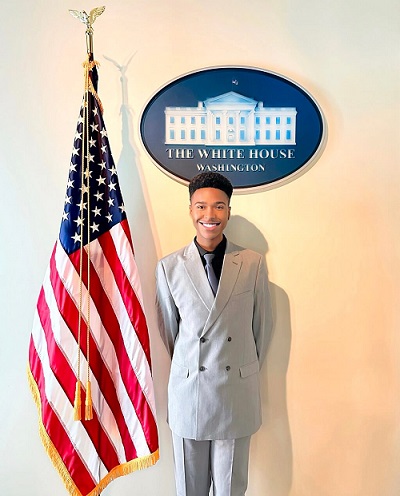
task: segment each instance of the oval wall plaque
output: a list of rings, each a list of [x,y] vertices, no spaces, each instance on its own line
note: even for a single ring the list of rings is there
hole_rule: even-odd
[[[214,171],[224,174],[232,183],[236,192],[248,192],[255,189],[268,189],[279,186],[299,176],[314,164],[322,152],[325,142],[326,134],[324,117],[316,101],[307,91],[292,81],[278,74],[256,68],[228,66],[203,69],[182,76],[165,85],[152,97],[143,110],[140,120],[140,136],[145,148],[157,166],[175,180],[186,184],[199,172]]]

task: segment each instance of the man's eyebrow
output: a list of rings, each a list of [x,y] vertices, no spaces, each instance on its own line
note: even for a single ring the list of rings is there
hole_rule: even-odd
[[[218,201],[210,204],[215,205],[221,204],[226,205],[227,203],[223,201]],[[205,201],[196,201],[195,204],[207,204],[207,202]]]

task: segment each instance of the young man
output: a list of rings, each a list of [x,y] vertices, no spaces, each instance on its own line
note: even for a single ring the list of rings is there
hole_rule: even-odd
[[[226,239],[223,233],[230,216],[230,200],[233,189],[228,179],[217,173],[201,173],[189,183],[190,213],[197,235],[189,245],[159,261],[157,268],[157,308],[160,334],[172,360],[168,389],[168,423],[172,429],[177,496],[208,496],[212,483],[215,496],[244,496],[247,486],[250,436],[261,426],[261,410],[259,386],[259,370],[265,357],[271,326],[271,314],[266,267],[262,255],[233,244]]]

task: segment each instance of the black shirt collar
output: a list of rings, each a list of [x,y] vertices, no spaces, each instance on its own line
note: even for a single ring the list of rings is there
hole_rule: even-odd
[[[199,245],[196,238],[194,238],[194,242],[202,258],[206,253],[214,253],[216,257],[223,257],[225,253],[226,250],[227,240],[224,234],[223,236],[223,240],[218,244],[216,248],[212,251],[211,252],[206,250]]]

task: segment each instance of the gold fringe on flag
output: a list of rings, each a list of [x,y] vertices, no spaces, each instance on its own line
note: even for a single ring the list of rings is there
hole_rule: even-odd
[[[151,467],[159,460],[159,452],[158,448],[155,452],[143,457],[135,459],[123,464],[116,467],[109,472],[99,483],[94,490],[93,490],[86,496],[99,496],[102,492],[111,482],[119,477],[129,474],[136,471]],[[77,494],[73,496],[81,496]]]

